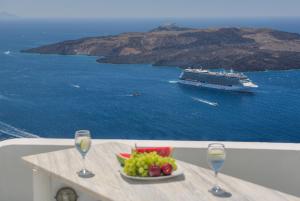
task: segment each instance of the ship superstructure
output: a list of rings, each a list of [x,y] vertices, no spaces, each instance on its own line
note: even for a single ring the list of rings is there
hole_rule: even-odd
[[[242,91],[250,91],[258,87],[257,85],[252,82],[249,78],[242,73],[226,72],[214,72],[206,70],[198,69],[185,69],[181,74],[179,78],[179,83],[184,84],[202,87],[227,90]]]

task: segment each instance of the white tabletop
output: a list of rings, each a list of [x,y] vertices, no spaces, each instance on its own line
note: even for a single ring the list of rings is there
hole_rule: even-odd
[[[219,184],[228,192],[232,195],[227,198],[214,197],[208,190],[213,186],[215,180],[212,171],[190,164],[181,161],[177,161],[178,165],[184,170],[184,176],[163,181],[155,182],[136,181],[125,179],[119,174],[120,166],[115,155],[116,153],[125,152],[129,153],[131,149],[128,145],[117,143],[106,143],[93,146],[86,157],[86,164],[87,168],[95,173],[94,177],[86,179],[78,177],[76,172],[83,167],[82,160],[78,151],[74,148],[58,151],[28,156],[22,158],[34,168],[46,172],[68,184],[75,186],[81,190],[88,193],[97,198],[104,201],[106,200],[121,201],[127,200],[130,201],[217,201],[221,200],[246,201],[256,201],[260,200],[267,201],[300,201],[300,198],[258,185],[229,176],[222,174],[219,175]]]

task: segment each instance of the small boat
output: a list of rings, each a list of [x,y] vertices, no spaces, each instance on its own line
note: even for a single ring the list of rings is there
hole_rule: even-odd
[[[134,92],[130,95],[135,96],[141,96],[141,93],[137,92]]]
[[[4,54],[6,55],[8,55],[12,52],[8,51],[5,51]]]

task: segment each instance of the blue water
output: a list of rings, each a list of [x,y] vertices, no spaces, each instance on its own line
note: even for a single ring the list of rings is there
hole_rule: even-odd
[[[70,21],[64,20],[56,21],[20,20],[22,21],[0,22],[0,139],[27,136],[34,134],[44,137],[72,138],[76,129],[90,129],[94,138],[201,140],[258,141],[300,142],[300,70],[245,73],[261,87],[255,94],[235,93],[203,89],[177,85],[176,80],[181,70],[173,67],[154,67],[150,65],[117,65],[96,63],[96,57],[25,54],[19,50],[63,40],[89,36],[113,34],[130,31],[145,31],[153,28],[167,20],[76,20]],[[254,27],[268,27],[300,33],[299,19],[218,19],[186,20],[172,19],[182,25],[198,27],[243,26]],[[141,96],[130,96],[134,92],[140,92]]]

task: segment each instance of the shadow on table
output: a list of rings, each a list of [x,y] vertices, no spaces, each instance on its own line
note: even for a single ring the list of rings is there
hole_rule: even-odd
[[[127,178],[122,175],[123,180],[130,184],[135,185],[144,185],[151,184],[168,183],[177,182],[185,180],[185,176],[183,175],[177,176],[177,177],[162,179],[164,180],[135,180]]]
[[[228,198],[232,196],[232,194],[231,193],[221,189],[221,191],[220,189],[217,193],[212,191],[213,190],[209,190],[209,192],[213,194],[214,196],[222,198]]]

